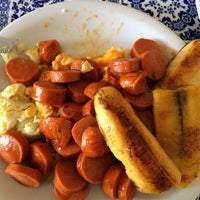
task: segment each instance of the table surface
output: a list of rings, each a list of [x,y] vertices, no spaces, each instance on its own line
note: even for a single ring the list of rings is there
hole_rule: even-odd
[[[109,1],[114,3],[118,3],[125,6],[128,6],[146,13],[151,16],[160,21],[167,26],[183,39],[186,43],[192,40],[200,37],[200,22],[197,11],[196,7],[195,0],[135,0],[101,0],[104,1]],[[4,28],[10,23],[20,17],[36,9],[46,6],[50,4],[55,4],[55,3],[68,1],[70,0],[42,0],[38,1],[32,0],[0,0],[0,31]]]

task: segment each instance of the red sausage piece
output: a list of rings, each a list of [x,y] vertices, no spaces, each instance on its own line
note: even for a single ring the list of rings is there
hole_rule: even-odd
[[[144,38],[141,38],[134,42],[134,43],[131,50],[131,55],[134,57],[138,57],[138,58],[144,53],[147,51],[152,50],[158,51],[161,55],[161,50],[158,44],[158,43],[153,40]]]
[[[40,41],[38,44],[38,51],[41,64],[42,63],[49,65],[51,65],[52,61],[54,60],[57,55],[61,53],[61,48],[60,43],[56,40],[52,39],[54,40]]]
[[[107,154],[101,157],[92,158],[85,155],[86,154],[80,153],[77,160],[77,169],[79,173],[84,179],[90,183],[97,184],[102,182],[104,176],[109,168],[113,162],[113,155],[111,154]]]
[[[52,140],[51,143],[54,150],[60,155],[65,158],[70,158],[68,159],[75,158],[81,153],[81,148],[77,145],[73,139],[66,145],[67,146],[61,147],[58,141],[56,140]]]
[[[74,102],[66,102],[59,110],[60,117],[70,120],[74,122],[75,122],[81,119],[82,117],[82,104]]]
[[[41,132],[45,135],[46,138],[52,140],[56,140],[58,141],[60,146],[63,147],[64,147],[69,143],[71,138],[71,134],[72,122],[63,118],[57,117],[46,117],[48,118],[44,118],[40,119],[40,128]]]
[[[110,61],[109,65],[112,71],[114,72],[123,73],[127,73],[134,72],[138,70],[140,66],[140,62],[139,58],[120,58],[118,59],[114,59]]]
[[[32,92],[32,96],[33,100],[37,101],[43,104],[51,106],[62,106],[64,103],[66,99],[67,92],[67,88],[51,82],[49,81],[41,81],[43,80],[34,82]]]
[[[149,78],[155,81],[159,80],[163,78],[166,72],[166,68],[165,61],[162,55],[157,51],[147,51],[141,55],[141,66],[144,71]]]
[[[136,192],[136,188],[133,183],[126,174],[125,172],[124,172],[119,181],[117,188],[117,195],[119,200],[132,200]]]
[[[33,61],[29,59],[20,57],[18,57],[11,59],[6,65],[5,70],[9,78],[12,83],[21,83],[27,86],[31,86],[33,83],[39,76],[39,66]]]
[[[81,146],[82,140],[82,135],[85,129],[90,126],[97,125],[97,123],[96,118],[90,115],[89,115],[87,116],[86,116],[82,118],[73,125],[75,126],[73,126],[71,131],[72,135],[73,138],[78,145]]]
[[[122,164],[121,163],[118,163],[114,164],[109,168],[104,177],[103,180],[102,186],[104,191],[107,195],[113,199],[117,199],[118,198],[117,189],[118,184],[121,177],[124,172],[124,168]]]
[[[70,192],[74,192],[80,190],[86,186],[87,182],[81,177],[77,171],[76,166],[76,160],[62,158],[57,162],[55,167],[54,172],[53,182],[56,188],[60,190],[58,191],[64,195],[68,195]]]
[[[53,163],[53,156],[52,152],[50,148],[47,144],[48,143],[43,142],[38,140],[30,144],[29,160],[33,167],[37,168],[44,176],[48,174],[50,171],[52,167]]]
[[[98,126],[96,125],[92,125],[94,126],[89,126],[89,127],[85,129],[82,135],[81,149],[83,153],[89,157],[96,158],[94,157],[99,157],[103,156],[109,152],[110,152],[110,150],[108,146],[107,146],[103,136]]]
[[[41,183],[42,179],[42,174],[37,170],[27,166],[19,164],[11,163],[10,163],[5,170],[5,173],[9,175],[18,182],[26,186],[31,187],[39,187]]]
[[[89,82],[85,80],[82,80],[77,82],[71,83],[68,84],[68,88],[69,98],[73,101],[79,103],[85,103],[89,100],[87,96],[84,93],[84,91],[86,87],[90,82]]]
[[[145,91],[147,87],[146,76],[145,72],[141,70],[138,70],[138,71],[131,73],[127,73],[121,76],[119,80],[120,82],[121,87],[128,93],[133,95],[137,95],[141,94]]]
[[[50,78],[52,82],[57,83],[67,83],[74,82],[80,80],[80,73],[81,75],[80,71],[68,69],[66,70],[54,70],[50,71]]]
[[[29,151],[29,143],[27,139],[22,133],[15,130],[9,130],[4,133],[5,134],[0,135],[0,158],[7,163],[19,163],[23,161],[27,156]]]

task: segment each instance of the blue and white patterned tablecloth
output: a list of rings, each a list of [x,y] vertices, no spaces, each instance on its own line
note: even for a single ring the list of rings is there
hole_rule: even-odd
[[[101,0],[104,1],[110,1],[114,3],[118,3],[123,5],[128,6],[146,13],[160,21],[178,34],[181,38],[187,42],[196,38],[200,38],[200,21],[198,16],[196,7],[195,0]],[[0,0],[0,31],[4,28],[10,23],[21,16],[27,13],[39,8],[47,5],[65,1],[70,1],[68,0]]]

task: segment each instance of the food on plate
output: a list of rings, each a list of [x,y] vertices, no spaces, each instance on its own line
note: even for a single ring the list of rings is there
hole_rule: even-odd
[[[200,56],[199,58],[200,50],[200,40],[196,39],[187,44],[171,61],[168,65],[166,74],[164,78],[156,85],[159,87],[165,89],[175,89],[182,86],[192,84],[199,85],[200,69],[199,71]]]
[[[14,163],[9,163],[5,170],[5,173],[9,175],[17,181],[22,184],[26,186],[36,188],[34,187],[39,187],[41,183],[42,179],[42,175],[37,169],[33,168],[30,167],[25,165]]]
[[[41,172],[43,176],[45,176],[49,174],[52,168],[53,164],[53,158],[54,160],[53,154],[51,150],[49,145],[45,142],[38,140],[31,143],[29,149],[29,160],[32,165],[33,166]]]
[[[29,143],[26,137],[18,131],[14,130],[7,130],[4,134],[0,135],[0,158],[6,162],[7,163],[19,163],[23,162],[28,155],[29,151]]]
[[[22,184],[31,187],[38,187],[49,174],[53,172],[53,180],[54,192],[57,199],[70,199],[83,200],[89,194],[90,184],[101,184],[102,190],[111,198],[117,198],[121,200],[131,200],[137,191],[151,194],[164,192],[174,186],[179,187],[186,186],[194,180],[198,173],[199,154],[196,150],[200,146],[198,142],[190,149],[192,143],[199,140],[198,134],[199,130],[197,121],[199,109],[197,103],[200,93],[199,86],[190,86],[169,90],[170,86],[162,84],[172,76],[183,76],[184,84],[192,83],[198,85],[198,69],[195,62],[190,64],[193,75],[191,80],[191,75],[183,75],[181,65],[196,55],[183,49],[167,66],[159,45],[154,40],[141,38],[133,43],[131,50],[111,48],[103,55],[96,57],[74,58],[62,51],[62,45],[55,39],[43,41],[39,41],[33,49],[27,50],[21,47],[21,51],[16,48],[12,55],[3,55],[7,66],[11,63],[15,68],[15,62],[24,59],[34,63],[38,66],[39,72],[36,79],[31,78],[27,81],[19,82],[9,85],[0,95],[0,143],[3,139],[2,148],[7,148],[4,139],[10,131],[21,135],[10,144],[18,143],[19,151],[21,146],[27,146],[28,153],[19,153],[19,157],[15,156],[15,161],[10,161],[13,154],[6,154],[2,151],[3,159],[7,164],[6,173]],[[162,129],[166,129],[183,127],[187,126],[190,131],[192,125],[195,130],[179,137],[170,132],[162,133]],[[174,115],[164,115],[168,121],[169,127],[158,116],[163,109],[170,109]],[[188,44],[191,50],[197,48],[199,41],[197,40]],[[163,142],[164,134],[170,134],[170,140]],[[159,97],[161,93],[169,96],[168,101]],[[27,145],[22,145],[20,137],[26,138]],[[173,139],[183,141],[177,144]],[[187,102],[184,106],[181,101],[186,101],[187,96]],[[189,120],[184,121],[186,113]],[[174,152],[169,152],[172,145]],[[23,67],[17,68],[23,71]],[[196,69],[197,75],[193,74]],[[168,105],[171,100],[171,107]],[[174,100],[174,96],[179,99]]]
[[[131,106],[116,88],[109,86],[108,87],[104,87],[98,90],[94,98],[94,103],[98,124],[107,144],[117,159],[121,161],[125,167],[126,172],[129,178],[133,181],[140,191],[151,194],[155,193],[159,193],[168,189],[174,185],[179,183],[181,179],[181,174],[179,170],[168,156],[155,138],[137,116]]]
[[[62,158],[56,163],[53,178],[53,182],[55,187],[58,191],[64,195],[67,195],[72,192],[78,191],[83,188],[88,184],[86,180],[83,179],[76,169],[76,160],[72,159],[69,160],[69,159]]]
[[[31,86],[33,83],[33,82],[37,80],[39,76],[39,66],[33,61],[26,58],[16,57],[7,62],[5,69],[7,74],[7,75],[12,83],[22,83],[27,86]]]
[[[103,181],[102,186],[105,193],[112,199],[118,199],[118,193],[117,189],[119,182],[120,178],[124,171],[124,166],[120,163],[116,163],[112,165],[111,165],[107,171],[103,179]]]
[[[4,131],[14,129],[19,131],[25,135],[29,140],[34,139],[40,137],[39,121],[41,117],[51,116],[54,112],[54,111],[53,107],[43,105],[37,102],[36,101],[35,103],[31,97],[32,88],[31,87],[27,87],[20,83],[16,83],[8,86],[0,93],[0,133],[1,135]]]
[[[184,86],[173,90],[171,89],[155,89],[153,93],[154,95],[154,110],[155,130],[156,136],[159,142],[176,165],[180,169],[182,176],[181,182],[175,186],[180,187],[185,187],[193,181],[197,177],[199,172],[200,158],[200,125],[199,121],[200,115],[200,106],[199,102],[200,96],[200,87],[195,85],[188,86]]]

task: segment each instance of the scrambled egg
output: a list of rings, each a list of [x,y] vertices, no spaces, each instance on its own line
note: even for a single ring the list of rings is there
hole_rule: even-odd
[[[14,129],[15,129],[21,132],[26,136],[30,138],[41,135],[40,134],[39,121],[41,117],[46,117],[52,114],[53,112],[53,108],[48,106],[42,105],[38,103],[36,103],[31,99],[31,95],[32,87],[26,87],[22,84],[16,83],[17,84],[12,84],[5,88],[0,94],[0,134],[7,130]]]

